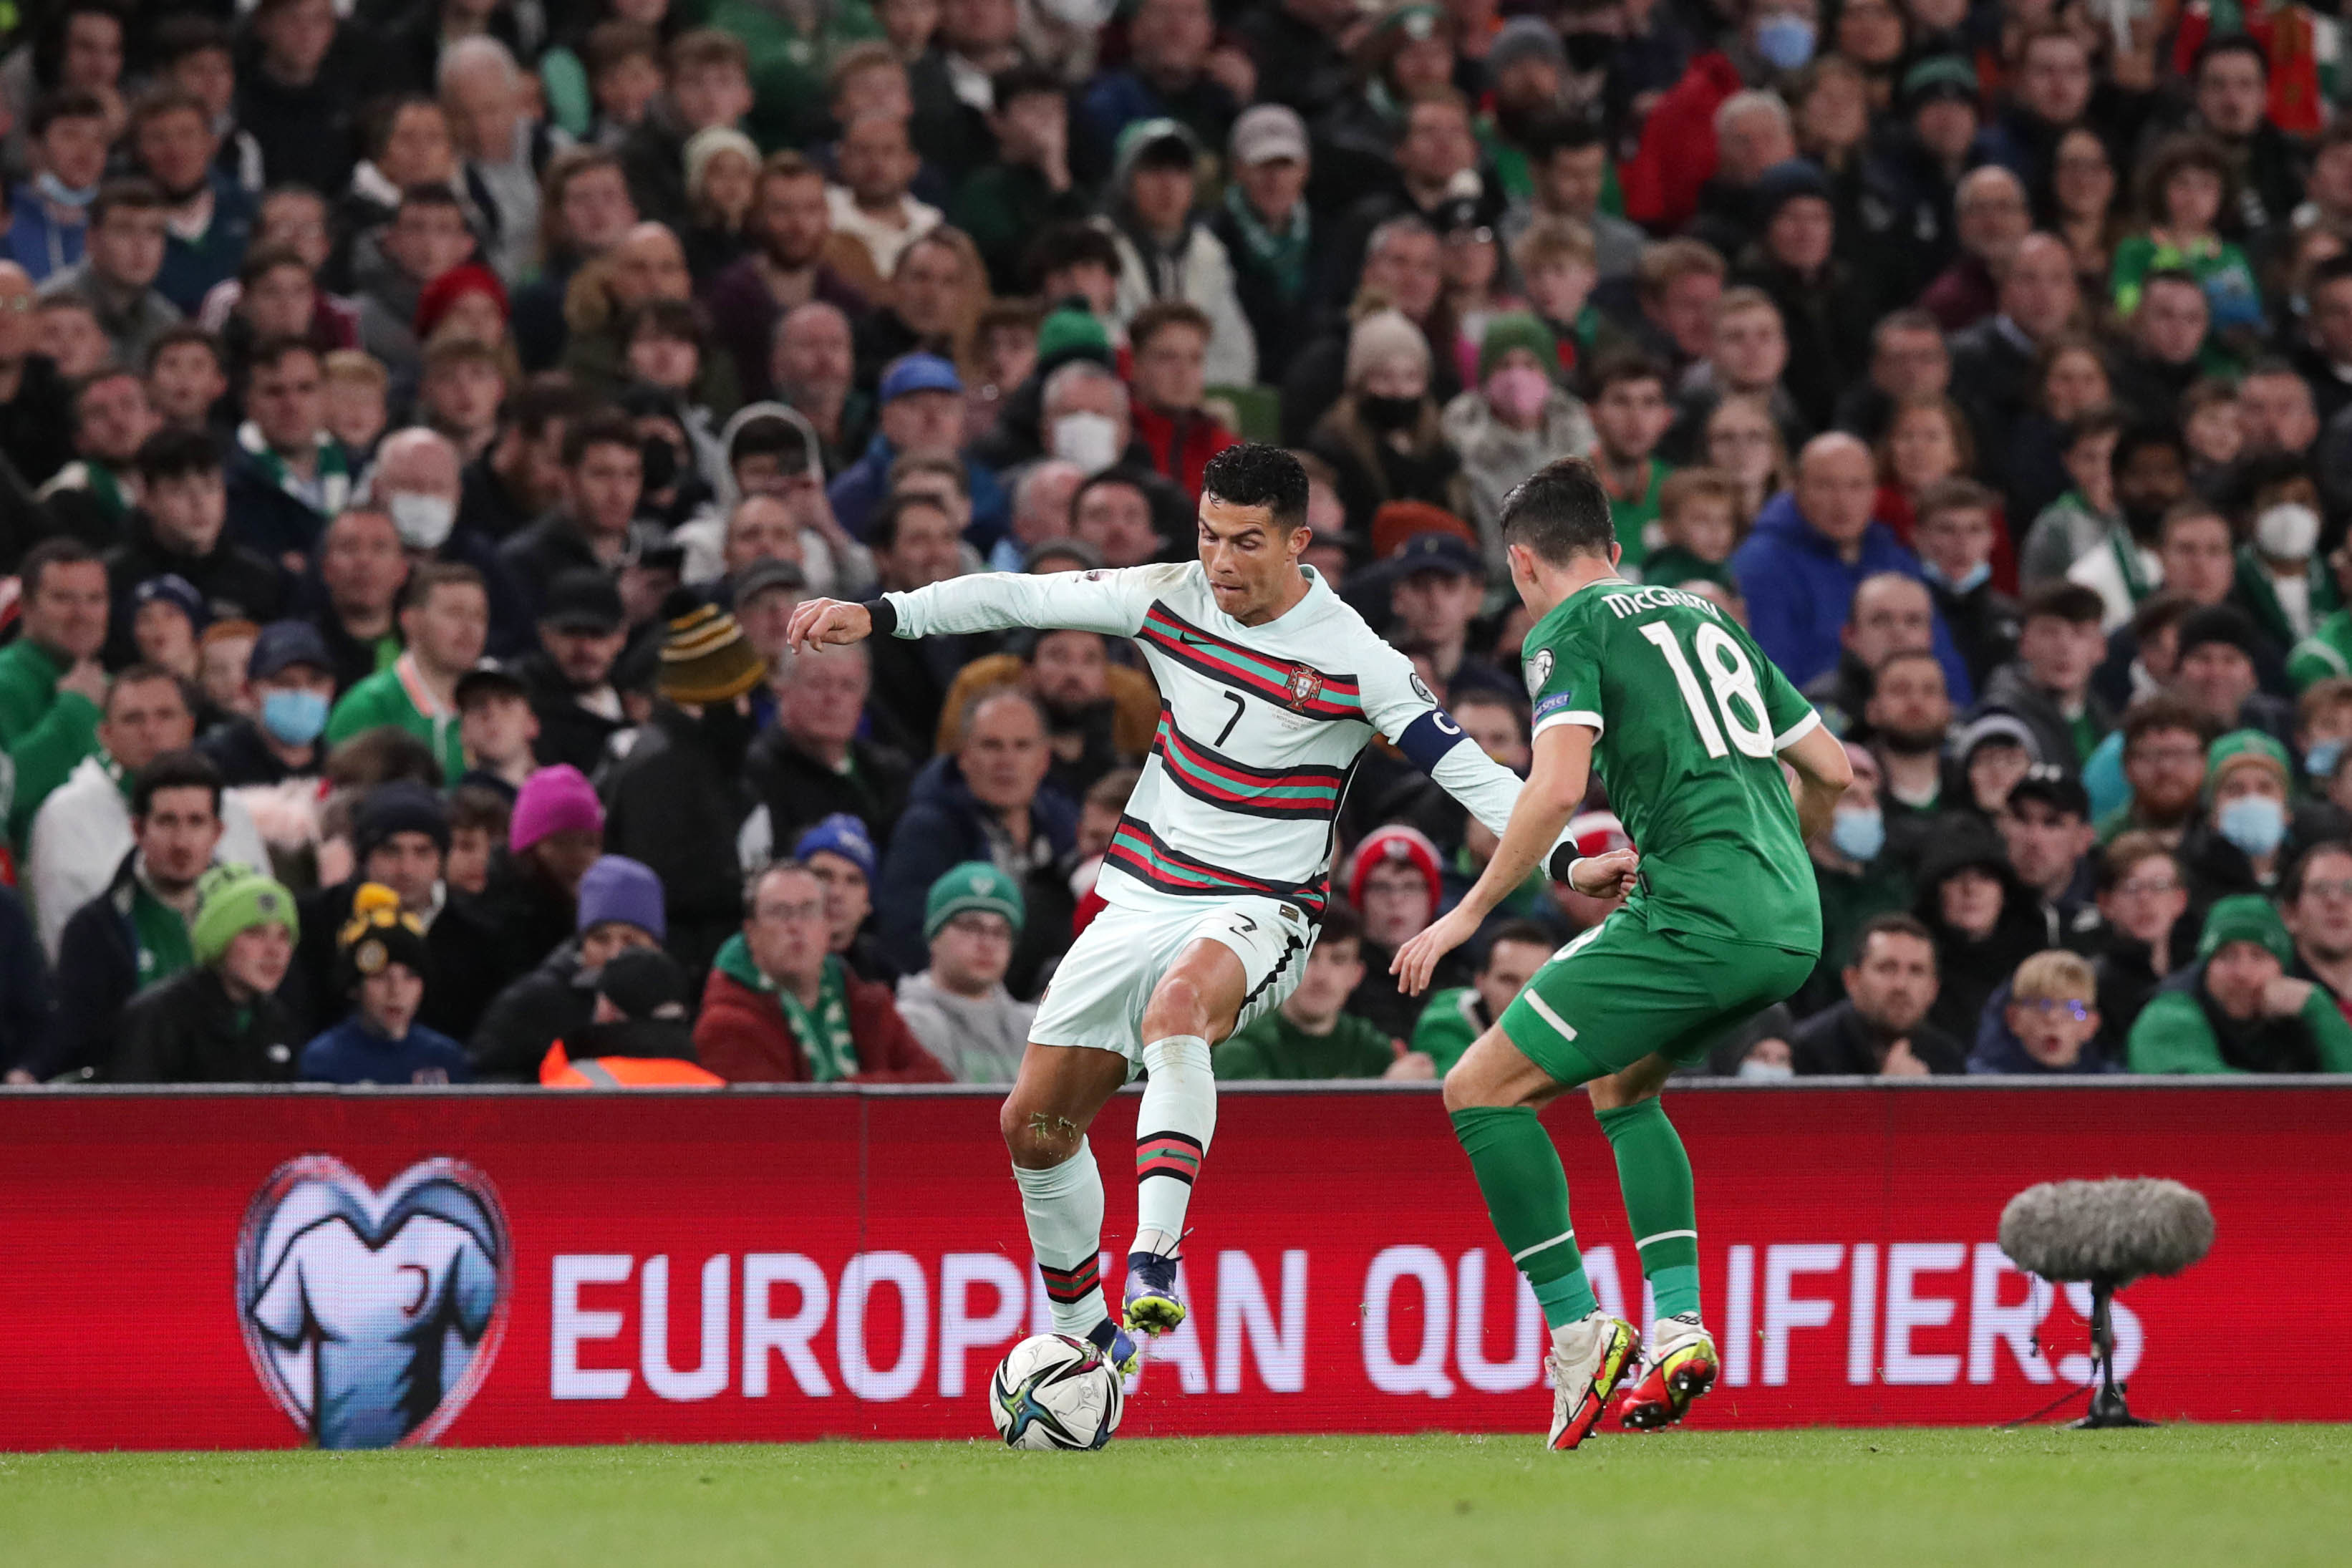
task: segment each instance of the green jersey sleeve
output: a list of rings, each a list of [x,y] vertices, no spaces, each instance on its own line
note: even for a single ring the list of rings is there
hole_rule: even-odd
[[[1545,625],[1530,630],[1530,642],[1543,633],[1542,640],[1524,656],[1523,668],[1532,706],[1530,738],[1559,723],[1582,723],[1599,734],[1605,732],[1601,686],[1600,640],[1589,617],[1573,615],[1547,618]]]

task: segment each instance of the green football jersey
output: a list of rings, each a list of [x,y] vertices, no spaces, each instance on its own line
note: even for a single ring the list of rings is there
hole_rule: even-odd
[[[1589,585],[1563,601],[1529,631],[1522,652],[1536,733],[1560,723],[1581,723],[1597,731],[1593,764],[1642,858],[1642,884],[1627,906],[1649,928],[1818,954],[1822,931],[1816,883],[1778,752],[1820,721],[1807,701],[1730,616],[1699,595],[1612,579]]]

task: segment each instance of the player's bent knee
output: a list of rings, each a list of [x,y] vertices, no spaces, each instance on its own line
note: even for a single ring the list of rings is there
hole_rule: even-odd
[[[1007,1097],[1000,1109],[1000,1129],[1013,1163],[1023,1169],[1044,1170],[1061,1163],[1075,1154],[1085,1131],[1075,1120],[1042,1109],[1034,1102],[1015,1095]]]

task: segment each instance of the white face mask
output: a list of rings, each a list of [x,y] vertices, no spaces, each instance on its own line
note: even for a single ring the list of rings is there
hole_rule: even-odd
[[[2284,502],[2271,506],[2260,514],[2255,522],[2255,541],[2262,552],[2276,561],[2295,561],[2307,559],[2315,548],[2322,521],[2313,509],[2299,502]]]
[[[1054,420],[1051,430],[1052,455],[1076,464],[1089,476],[1115,464],[1120,457],[1118,423],[1108,416],[1088,412],[1065,415]]]
[[[405,548],[417,551],[434,551],[446,542],[453,529],[456,510],[453,503],[438,496],[414,492],[392,494],[387,506],[398,537]]]
[[[1753,1059],[1744,1059],[1738,1067],[1737,1077],[1748,1081],[1787,1081],[1794,1079],[1793,1067],[1790,1064]]]

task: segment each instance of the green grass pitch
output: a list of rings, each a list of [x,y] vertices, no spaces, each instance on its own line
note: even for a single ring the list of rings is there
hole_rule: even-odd
[[[0,1559],[17,1568],[68,1564],[274,1565],[534,1564],[1035,1563],[1093,1561],[1168,1563],[1679,1563],[1690,1568],[2070,1564],[2331,1564],[2352,1563],[2352,1426],[2178,1426],[2150,1431],[1826,1431],[1600,1436],[1574,1455],[1544,1454],[1534,1437],[1260,1438],[1116,1443],[1103,1454],[1014,1454],[983,1442],[330,1453],[0,1456]]]

